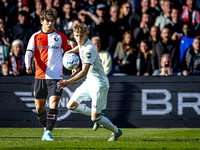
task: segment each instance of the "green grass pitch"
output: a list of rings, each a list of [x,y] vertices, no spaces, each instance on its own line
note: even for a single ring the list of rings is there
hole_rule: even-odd
[[[57,128],[53,130],[52,135],[56,141],[43,141],[41,140],[43,132],[43,128],[0,128],[0,149],[62,149],[67,149],[71,150],[78,149],[91,149],[89,150],[98,149],[110,149],[114,150],[120,149],[124,150],[129,149],[137,149],[141,150],[146,149],[175,149],[173,150],[182,149],[200,149],[200,129],[142,129],[138,129],[122,128],[123,133],[121,137],[117,141],[113,142],[107,142],[110,136],[111,132],[105,129],[101,128],[94,132],[91,128],[79,128],[61,129]]]

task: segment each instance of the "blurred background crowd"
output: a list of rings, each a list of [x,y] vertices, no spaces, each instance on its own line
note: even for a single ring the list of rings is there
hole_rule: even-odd
[[[103,67],[107,75],[126,75],[149,76],[169,76],[174,75],[179,76],[196,75],[200,75],[200,0],[112,0],[24,0],[0,0],[0,66],[1,70],[0,74],[5,76],[10,75],[26,75],[24,60],[25,51],[30,37],[34,33],[40,30],[41,26],[39,16],[43,9],[56,8],[58,17],[55,25],[55,29],[64,33],[68,38],[72,47],[75,47],[77,44],[73,36],[72,30],[73,24],[83,22],[87,24],[88,28],[88,37],[96,47],[102,60]],[[64,69],[64,74],[70,74],[70,72]],[[32,65],[34,69],[34,59]]]

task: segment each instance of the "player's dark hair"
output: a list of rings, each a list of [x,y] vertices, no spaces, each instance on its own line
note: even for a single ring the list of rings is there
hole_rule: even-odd
[[[49,15],[52,15],[54,18],[55,21],[57,17],[57,13],[56,9],[52,8],[51,8],[47,10],[43,10],[40,14],[40,20],[44,21],[42,20],[47,19],[48,14]]]

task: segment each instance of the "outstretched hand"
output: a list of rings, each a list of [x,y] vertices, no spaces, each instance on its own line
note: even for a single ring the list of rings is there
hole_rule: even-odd
[[[62,89],[70,84],[71,83],[67,80],[60,80],[58,84],[57,82],[57,88]]]
[[[72,72],[71,76],[75,76],[80,70],[80,68],[75,68],[77,69],[73,69]]]

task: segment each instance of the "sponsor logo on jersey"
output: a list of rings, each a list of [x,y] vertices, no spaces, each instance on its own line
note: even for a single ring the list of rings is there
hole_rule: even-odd
[[[36,48],[41,49],[59,49],[59,46],[55,46],[53,45],[51,46],[39,46]]]
[[[38,38],[39,42],[42,38]]]
[[[89,59],[90,57],[91,59],[91,53],[86,53],[85,57]]]

